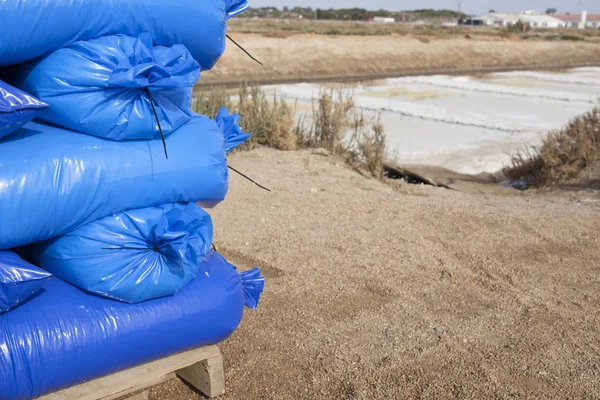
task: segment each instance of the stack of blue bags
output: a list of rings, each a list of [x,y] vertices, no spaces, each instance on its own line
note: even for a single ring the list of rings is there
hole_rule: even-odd
[[[237,125],[238,117],[222,108],[214,120],[190,111],[192,89],[202,71],[212,68],[225,49],[226,20],[248,8],[245,0],[81,0],[0,1],[0,399],[29,399],[185,350],[222,341],[238,327],[245,305],[255,309],[265,281],[257,269],[240,273],[219,254],[211,250],[213,230],[211,218],[200,206],[210,207],[224,200],[228,186],[227,154],[250,137]]]

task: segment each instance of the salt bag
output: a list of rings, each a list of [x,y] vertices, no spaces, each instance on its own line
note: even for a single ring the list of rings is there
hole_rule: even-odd
[[[51,276],[51,274],[36,267],[23,260],[15,253],[11,251],[0,251],[0,314],[7,312],[28,299],[42,288]]]
[[[123,35],[108,36],[86,41],[77,41],[46,56],[6,70],[4,76],[10,83],[48,103],[50,107],[39,114],[37,119],[84,133],[113,140],[138,139],[152,139],[160,137],[158,123],[165,137],[193,118],[190,109],[193,87],[200,75],[200,67],[183,45],[163,46],[154,46],[150,33],[144,33],[135,38]]]
[[[181,204],[175,203],[123,212],[92,222],[62,236],[29,246],[23,251],[30,256],[35,264],[79,288],[94,294],[129,303],[135,303],[174,294],[184,287],[196,276],[200,263],[210,250],[213,233],[211,217],[196,204]]]
[[[234,267],[218,254],[211,252],[202,262],[201,269],[207,272],[199,275],[177,294],[132,305],[88,294],[55,277],[51,278],[40,295],[0,317],[0,398],[4,400],[31,399],[83,382],[194,348],[218,343],[227,338],[237,327],[243,315],[244,301],[244,283]]]
[[[223,200],[228,190],[228,174],[226,153],[233,143],[238,144],[249,137],[239,126],[226,123],[236,117],[223,110],[216,121],[203,116],[196,116],[165,140],[170,156],[165,159],[161,140],[114,142],[32,121],[8,139],[0,142],[0,249],[25,245],[62,235],[90,222],[123,211],[178,202],[200,202],[209,207]]]
[[[51,0],[30,0],[26,1],[0,1],[0,26],[2,30],[0,52],[0,66],[18,64],[50,53],[80,40],[88,40],[116,34],[135,36],[148,31],[152,36],[154,43],[166,46],[184,44],[204,70],[211,69],[225,49],[226,20],[246,10],[248,5],[246,0],[182,0],[178,1],[166,0]]]
[[[33,96],[6,83],[0,80],[0,139],[12,133],[17,130],[37,116],[45,108],[49,106]]]

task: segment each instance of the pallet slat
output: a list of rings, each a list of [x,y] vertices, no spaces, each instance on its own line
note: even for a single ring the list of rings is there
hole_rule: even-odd
[[[214,397],[224,392],[224,385],[222,359],[220,349],[215,344],[191,350],[122,371],[49,394],[38,398],[38,400],[111,400],[165,381],[179,375],[209,397]]]

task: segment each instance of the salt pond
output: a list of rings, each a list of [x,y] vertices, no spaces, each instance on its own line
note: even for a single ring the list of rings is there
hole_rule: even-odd
[[[367,114],[373,115],[378,114],[386,133],[390,154],[397,155],[399,163],[437,165],[464,173],[495,172],[508,162],[510,153],[531,145],[537,145],[548,131],[562,126],[572,118],[592,109],[598,102],[600,94],[600,68],[580,68],[561,72],[532,72],[522,71],[490,74],[483,76],[426,76],[388,79],[358,84],[352,87],[356,103]],[[325,86],[318,84],[297,84],[264,87],[269,92],[274,91],[287,100],[298,101],[298,115],[307,112],[312,101]]]

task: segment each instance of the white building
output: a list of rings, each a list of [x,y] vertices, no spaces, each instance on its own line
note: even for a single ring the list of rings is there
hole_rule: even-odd
[[[542,14],[537,14],[529,11],[518,14],[494,13],[483,14],[472,19],[477,22],[473,25],[493,26],[504,27],[515,25],[519,22],[530,26],[534,28],[561,28],[567,26],[566,22],[563,21],[550,15]]]
[[[384,17],[374,17],[373,20],[373,22],[378,23],[395,23],[395,19],[394,18]]]
[[[516,24],[518,21],[518,16],[514,14],[496,13],[488,13],[473,18],[474,21],[481,21],[480,25],[491,26],[499,26],[504,27]]]
[[[519,21],[523,23],[528,25],[533,28],[562,28],[566,27],[566,23],[563,21],[550,15],[542,14],[537,14],[523,13],[518,15]]]
[[[555,15],[553,16],[561,20],[565,23],[567,28],[576,28],[583,27],[591,29],[600,29],[600,14],[588,14],[584,11],[581,15],[577,14],[569,14]]]

